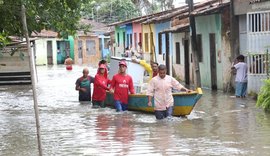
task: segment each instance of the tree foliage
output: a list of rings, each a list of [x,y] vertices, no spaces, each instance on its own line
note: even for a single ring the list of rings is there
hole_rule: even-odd
[[[146,15],[170,9],[174,8],[173,4],[173,0],[91,0],[87,2],[89,3],[83,3],[81,13],[84,18],[96,20],[96,21],[106,23],[112,23],[125,20],[144,15]]]
[[[259,107],[263,108],[264,110],[269,112],[270,110],[270,79],[266,79],[268,80],[264,80],[264,85],[261,89],[259,93],[258,98],[256,104]]]
[[[78,21],[80,18],[80,12],[81,4],[87,0],[0,0],[0,12],[1,16],[0,21],[0,33],[3,34],[22,36],[23,32],[20,13],[21,9],[21,5],[24,4],[26,8],[26,12],[29,35],[33,32],[39,32],[43,29],[47,29],[52,30],[59,32],[59,36],[63,37],[67,37],[69,35],[75,34],[77,26]]]
[[[74,35],[80,26],[79,26],[78,22],[81,16],[91,19],[91,18],[97,21],[97,22],[110,23],[126,20],[131,18],[140,16],[144,14],[148,14],[160,11],[159,6],[165,0],[0,0],[0,47],[4,45],[8,40],[2,41],[8,36],[14,35],[19,36],[23,36],[23,32],[20,13],[21,11],[21,5],[24,4],[26,8],[26,15],[29,33],[29,35],[33,32],[39,32],[43,29],[52,30],[58,32],[59,36],[65,38],[69,35]],[[169,0],[170,3],[173,0]]]
[[[92,19],[98,22],[107,23],[112,23],[114,22],[126,20],[140,15],[140,11],[138,7],[130,0],[94,0],[84,4],[83,3],[81,13],[83,17],[90,19]]]

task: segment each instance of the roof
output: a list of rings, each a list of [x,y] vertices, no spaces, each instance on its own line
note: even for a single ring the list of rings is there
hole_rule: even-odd
[[[184,23],[186,24],[182,24],[175,26],[172,27],[164,30],[161,32],[159,33],[177,32],[180,32],[187,31],[188,33],[190,24],[188,23]]]
[[[82,19],[78,22],[82,25],[89,25],[91,26],[90,31],[91,32],[102,32],[106,33],[104,32],[109,32],[110,30],[109,26],[108,28],[106,24],[94,21],[95,20]]]
[[[156,23],[165,21],[169,21],[170,20],[174,17],[178,17],[182,19],[188,17],[189,15],[189,9],[188,5],[184,5],[184,6],[178,8],[177,7],[175,11],[168,13],[165,14],[161,16],[157,16],[150,19],[142,23],[145,23],[143,24],[150,23]],[[200,11],[200,14],[202,10],[206,10],[209,9],[209,12],[210,10],[215,8],[217,10],[222,7],[223,7],[228,4],[230,4],[230,0],[221,0],[223,1],[217,0],[206,0],[194,4],[194,9],[193,14],[199,14]]]
[[[182,19],[177,22],[178,24],[175,25],[169,28],[162,31],[161,33],[174,32],[181,32],[185,31],[187,32],[189,31],[190,21],[189,23],[189,18],[186,18]]]
[[[268,1],[270,0],[250,0],[249,3],[250,4],[259,3]]]
[[[189,17],[189,9],[188,5],[183,5],[183,6],[173,9],[160,12],[148,15],[138,17],[123,21],[113,23],[108,25],[109,26],[115,26],[124,25],[130,23],[144,23],[142,24],[157,23],[166,21],[170,21],[170,20],[175,17],[183,19],[184,18]],[[198,15],[218,12],[219,9],[230,4],[230,0],[206,0],[194,4],[194,9],[193,14]]]
[[[57,38],[58,37],[58,33],[50,30],[46,30],[44,29],[42,30],[40,31],[42,32],[32,32],[31,36],[34,37],[38,37],[53,38]]]
[[[209,6],[204,6],[200,8],[194,10],[192,13],[193,14],[197,16],[208,14],[211,14],[216,13],[222,11],[222,8],[228,7],[230,4],[230,0],[223,0],[221,3],[217,1],[218,2],[212,3],[209,5],[211,6],[207,5]]]
[[[185,20],[190,16],[189,9],[188,5],[185,5],[174,9],[156,13],[139,17],[134,18],[124,21],[113,23],[107,26],[114,26],[118,25],[118,26],[130,23],[140,23],[145,24],[156,23],[160,23],[166,21],[170,21],[173,19],[178,18],[179,20],[183,20],[186,22],[179,22],[181,23],[175,25],[170,28],[164,30],[160,33],[168,32],[189,31],[189,20]],[[213,14],[219,12],[221,12],[224,7],[228,7],[230,4],[230,0],[207,0],[194,4],[194,11],[190,14],[197,16],[209,14]]]
[[[167,13],[175,11],[177,9],[170,9],[172,10],[168,10],[159,12],[152,14],[141,16],[127,20],[113,23],[108,25],[109,26],[113,26],[122,25],[130,23],[139,23],[146,20],[151,18],[155,16],[159,16]]]

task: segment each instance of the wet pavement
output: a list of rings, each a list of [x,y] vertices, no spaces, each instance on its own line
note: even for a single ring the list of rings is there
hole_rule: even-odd
[[[101,109],[93,109],[90,104],[80,104],[78,101],[78,93],[75,89],[75,80],[82,75],[83,66],[74,66],[73,71],[66,71],[64,66],[57,66],[49,67],[43,66],[38,68],[38,78],[37,91],[40,114],[41,136],[44,155],[107,155],[184,155],[203,155],[207,156],[212,155],[270,155],[270,115],[255,106],[255,102],[252,98],[240,99],[230,98],[231,94],[225,94],[222,92],[211,92],[208,90],[203,90],[204,94],[190,115],[185,118],[174,117],[171,119],[159,121],[155,119],[154,115],[131,111],[122,113],[116,113],[115,110],[109,108]],[[0,155],[7,156],[34,156],[38,155],[35,121],[31,86],[0,86]],[[96,73],[96,68],[89,68],[92,76]]]

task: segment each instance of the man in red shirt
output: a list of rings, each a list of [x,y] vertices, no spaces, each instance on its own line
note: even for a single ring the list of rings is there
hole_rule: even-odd
[[[131,76],[127,74],[126,73],[127,66],[125,61],[121,61],[119,64],[119,73],[115,74],[112,79],[111,83],[110,92],[114,93],[114,102],[116,110],[117,111],[123,111],[127,110],[128,102],[128,96],[130,91],[131,95],[135,93],[133,84],[133,80]]]
[[[94,86],[93,95],[92,99],[93,107],[105,107],[104,103],[106,96],[106,90],[108,90],[110,89],[106,86],[111,82],[109,81],[111,80],[107,79],[106,70],[106,65],[104,64],[100,64],[98,70],[97,74],[95,76]]]

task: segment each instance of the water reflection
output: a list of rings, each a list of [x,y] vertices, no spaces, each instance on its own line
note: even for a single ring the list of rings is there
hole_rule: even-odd
[[[83,66],[74,66],[73,71],[66,71],[64,66],[53,66],[51,67],[38,67],[39,82],[37,88],[41,125],[41,130],[44,155],[157,155],[270,155],[270,115],[255,107],[255,102],[251,99],[231,99],[229,94],[225,94],[221,92],[211,92],[204,89],[204,94],[192,113],[185,118],[179,118],[175,117],[157,122],[153,114],[146,114],[138,112],[132,112],[118,113],[114,110],[110,108],[105,108],[93,109],[90,103],[78,103],[78,93],[75,89],[75,81],[82,73]],[[31,86],[0,86],[0,155],[11,156],[18,155],[27,156],[37,156],[37,147],[35,121],[33,107]],[[91,76],[95,76],[96,68],[89,68]]]

